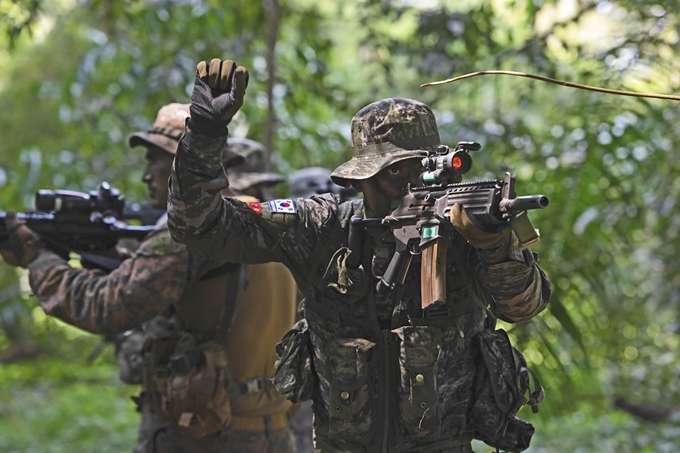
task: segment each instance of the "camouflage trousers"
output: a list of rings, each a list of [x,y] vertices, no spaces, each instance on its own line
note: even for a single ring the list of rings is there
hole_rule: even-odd
[[[314,453],[313,436],[313,417],[312,404],[311,400],[302,403],[292,419],[291,420],[291,428],[295,437],[296,449],[296,453]]]
[[[133,450],[134,453],[295,453],[295,441],[291,428],[277,429],[267,429],[263,431],[239,431],[226,429],[200,439],[181,434],[176,426],[157,413],[142,409],[142,422],[140,427],[138,440]]]

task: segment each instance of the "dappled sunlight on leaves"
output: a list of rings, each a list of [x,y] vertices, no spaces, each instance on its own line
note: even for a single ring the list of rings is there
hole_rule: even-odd
[[[267,96],[266,12],[260,1],[115,2],[94,0],[63,16],[53,11],[55,25],[46,41],[33,41],[24,27],[15,52],[0,54],[0,129],[4,145],[0,158],[0,209],[28,209],[37,188],[93,190],[105,179],[133,201],[143,201],[145,189],[139,178],[143,154],[126,146],[128,133],[148,128],[160,106],[172,101],[188,102],[196,60],[214,57],[232,58],[252,70],[246,103],[230,128],[233,135],[263,140],[270,101],[277,118],[274,145],[281,173],[309,165],[336,166],[350,157],[348,120],[362,106],[385,96],[411,97],[430,104],[439,119],[441,141],[448,146],[467,139],[483,144],[467,179],[498,178],[507,170],[517,174],[517,195],[542,193],[551,198],[549,209],[530,213],[543,239],[532,247],[553,284],[552,306],[532,322],[505,326],[547,388],[540,414],[520,413],[538,427],[531,452],[675,452],[680,438],[677,419],[651,426],[612,407],[617,395],[660,407],[680,408],[678,312],[680,308],[680,217],[677,206],[680,195],[680,135],[676,102],[607,95],[510,77],[486,77],[420,90],[420,83],[487,69],[517,70],[607,88],[675,93],[680,85],[677,54],[679,17],[676,11],[656,0],[596,2],[402,2],[317,2],[294,0],[285,2],[276,51],[276,77],[271,101]],[[102,357],[91,367],[83,362],[98,339],[36,315],[33,335],[49,352],[32,361],[0,368],[0,425],[0,451],[44,451],[45,435],[36,436],[30,426],[43,426],[50,435],[50,451],[129,451],[137,419],[126,397],[133,391],[117,383],[113,363]],[[30,319],[35,299],[13,296],[0,303],[2,319]],[[16,288],[17,277],[3,278],[4,288]],[[31,16],[13,15],[14,25]],[[0,44],[9,50],[9,35]]]

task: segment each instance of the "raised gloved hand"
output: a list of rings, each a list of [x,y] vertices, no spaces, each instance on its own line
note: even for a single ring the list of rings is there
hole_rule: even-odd
[[[190,109],[190,115],[189,124],[191,128],[213,137],[219,137],[227,134],[226,127],[243,104],[244,97],[249,78],[247,69],[242,66],[237,66],[233,60],[221,60],[216,58],[209,61],[198,62]]]
[[[23,220],[19,220],[13,212],[7,212],[5,219],[5,227],[8,236],[7,241],[0,242],[0,254],[6,263],[13,266],[27,267],[29,263],[33,261],[39,252],[44,246],[40,237],[27,226]]]
[[[450,211],[450,220],[454,228],[475,248],[486,250],[491,250],[498,247],[501,243],[512,231],[512,227],[508,225],[501,228],[497,231],[491,231],[485,230],[482,224],[475,218],[463,210],[459,204],[455,204]]]

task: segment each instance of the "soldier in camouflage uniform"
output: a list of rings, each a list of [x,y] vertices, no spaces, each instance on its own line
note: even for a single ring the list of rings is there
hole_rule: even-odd
[[[293,400],[313,400],[315,447],[318,453],[430,452],[469,453],[473,437],[486,438],[481,429],[510,426],[505,418],[514,416],[518,407],[502,412],[493,407],[489,389],[504,383],[503,375],[485,376],[480,367],[486,357],[496,358],[496,366],[518,372],[518,367],[504,367],[507,348],[490,347],[482,358],[481,345],[493,330],[494,315],[510,323],[532,319],[547,306],[551,292],[549,282],[535,262],[535,256],[521,245],[511,229],[488,232],[456,204],[450,217],[455,232],[447,243],[447,299],[421,309],[420,290],[420,256],[414,256],[403,285],[393,292],[381,293],[375,288],[396,248],[392,232],[378,228],[367,229],[359,268],[347,266],[349,217],[385,217],[394,200],[401,197],[408,183],[418,185],[423,150],[435,150],[441,143],[432,109],[420,102],[398,98],[384,99],[362,108],[351,121],[353,158],[333,171],[334,182],[351,185],[363,194],[363,199],[339,204],[334,197],[321,195],[309,199],[275,200],[253,206],[220,197],[220,191],[229,184],[220,164],[220,152],[230,120],[242,105],[248,80],[247,70],[226,59],[199,62],[192,95],[191,116],[177,154],[170,181],[169,226],[174,239],[185,244],[190,251],[219,260],[223,256],[242,263],[282,262],[290,269],[304,294],[304,319],[278,344],[277,387]],[[500,403],[511,395],[500,394],[497,406],[514,406],[516,399]],[[516,441],[509,449],[518,451],[527,447]]]
[[[136,453],[294,453],[294,439],[289,426],[291,403],[276,391],[269,379],[274,373],[275,345],[295,321],[297,298],[295,283],[287,269],[278,262],[244,266],[226,263],[188,253],[185,247],[172,241],[164,217],[157,223],[157,230],[147,236],[133,255],[109,274],[96,270],[70,267],[66,261],[42,246],[41,239],[24,224],[8,215],[7,230],[11,232],[9,243],[0,246],[0,252],[8,263],[28,267],[30,285],[45,312],[90,332],[106,335],[120,333],[143,323],[144,337],[135,341],[142,341],[143,393],[136,399],[142,417]],[[189,110],[188,104],[171,104],[161,108],[151,130],[133,134],[129,141],[131,147],[139,146],[146,150],[147,165],[142,176],[154,207],[165,208],[167,201],[167,180]],[[225,150],[224,167],[240,163],[243,158]],[[222,138],[221,155],[226,143]]]

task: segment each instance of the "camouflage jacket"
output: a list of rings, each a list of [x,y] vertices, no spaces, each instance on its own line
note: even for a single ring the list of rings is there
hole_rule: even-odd
[[[43,250],[29,266],[29,282],[46,314],[57,317],[70,324],[90,332],[100,334],[117,334],[135,327],[161,313],[181,300],[187,289],[218,264],[209,258],[189,254],[184,246],[173,242],[167,229],[163,227],[149,234],[131,257],[123,261],[120,266],[108,274],[101,270],[71,267],[64,259],[47,250]]]
[[[428,314],[420,313],[420,258],[415,256],[402,289],[381,297],[375,290],[377,279],[382,276],[396,247],[390,231],[369,234],[362,265],[356,270],[346,266],[349,217],[363,212],[362,200],[338,204],[332,196],[316,196],[309,199],[281,200],[252,205],[220,197],[220,190],[229,184],[218,160],[223,139],[200,136],[188,129],[181,142],[170,181],[169,226],[174,239],[186,244],[189,251],[214,258],[228,256],[233,260],[248,263],[278,261],[287,265],[305,295],[304,310],[312,345],[316,447],[319,451],[368,452],[421,452],[446,450],[472,434],[465,417],[470,403],[475,361],[470,339],[485,326],[486,306],[503,319],[513,322],[529,319],[544,309],[550,296],[549,282],[538,268],[530,251],[521,249],[514,238],[507,243],[508,258],[497,264],[487,264],[484,252],[474,249],[458,234],[448,244],[447,303],[430,305]],[[410,323],[412,317],[432,319]]]
[[[165,223],[161,220],[157,229],[144,239],[132,256],[108,274],[100,270],[71,267],[64,259],[45,249],[29,266],[29,282],[45,313],[89,332],[100,334],[116,334],[144,324],[145,341],[163,341],[166,336],[191,332],[199,342],[212,339],[224,305],[227,277],[218,261],[189,253],[185,246],[173,241]],[[282,265],[246,266],[241,275],[241,284],[230,329],[225,342],[232,377],[239,385],[257,378],[268,378],[273,374],[275,358],[274,345],[294,322],[298,299],[294,280]],[[231,407],[234,416],[248,417],[286,413],[292,405],[271,386],[259,391],[232,395]],[[153,366],[145,361],[146,372]],[[146,387],[147,396],[153,391]]]

